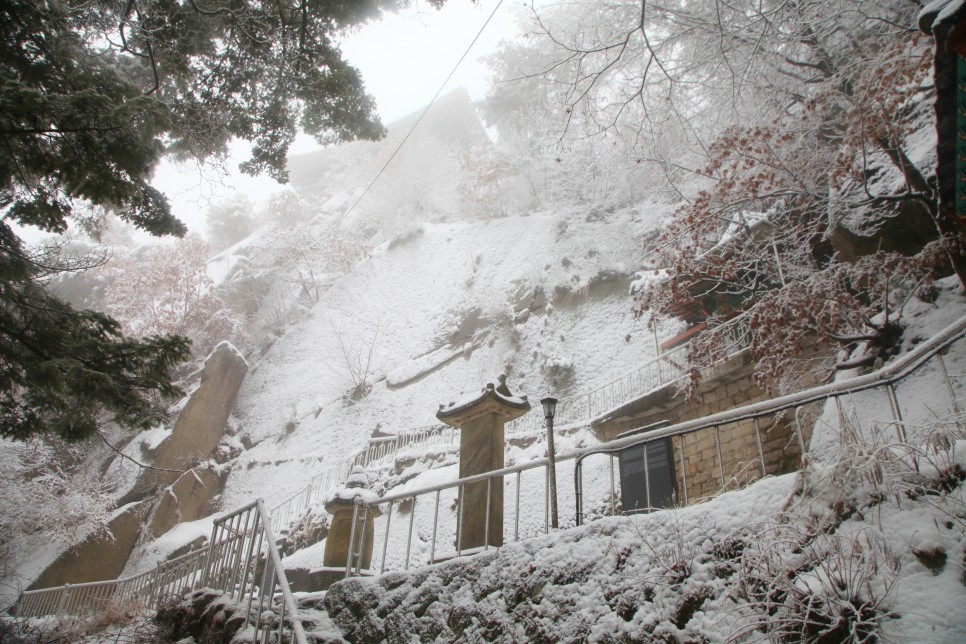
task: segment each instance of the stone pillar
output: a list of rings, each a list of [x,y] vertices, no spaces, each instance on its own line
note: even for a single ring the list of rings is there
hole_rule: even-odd
[[[351,543],[352,531],[352,522],[357,498],[367,501],[375,500],[376,495],[368,489],[368,479],[362,466],[355,466],[350,474],[344,487],[334,491],[324,505],[326,511],[333,516],[327,537],[323,558],[323,566],[327,568],[345,568]],[[374,520],[380,514],[376,508],[370,508],[368,518],[364,523],[361,507],[357,517],[354,542],[358,544],[361,538],[365,538],[361,559],[361,569],[368,569],[371,564],[373,548]]]
[[[531,409],[525,396],[512,396],[506,384],[506,377],[501,375],[498,388],[489,382],[481,392],[460,401],[441,406],[436,416],[439,420],[461,430],[459,477],[464,478],[504,468],[504,424],[522,415]],[[462,489],[457,509],[462,505],[462,520],[458,521],[456,543],[460,550],[489,546],[501,546],[503,542],[503,477],[496,477],[488,483],[484,481],[466,485]],[[489,517],[486,511],[489,504]]]

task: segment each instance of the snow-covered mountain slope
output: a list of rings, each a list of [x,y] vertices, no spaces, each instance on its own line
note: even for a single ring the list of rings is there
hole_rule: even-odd
[[[582,212],[550,213],[469,223],[421,224],[396,241],[384,245],[329,288],[304,319],[288,329],[255,364],[242,389],[235,411],[243,441],[251,445],[235,462],[221,504],[226,510],[263,495],[270,504],[301,488],[309,477],[361,448],[375,431],[390,432],[434,423],[437,407],[506,373],[512,391],[536,398],[584,391],[624,373],[653,355],[654,337],[634,315],[627,291],[629,272],[640,252],[640,235],[665,213],[660,204],[610,215]],[[364,378],[371,387],[369,394],[354,401],[347,400]]]

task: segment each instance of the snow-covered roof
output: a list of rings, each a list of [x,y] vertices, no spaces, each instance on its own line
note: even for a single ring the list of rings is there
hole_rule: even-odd
[[[936,28],[958,17],[963,7],[966,0],[933,0],[920,10],[918,17],[918,24],[920,29],[926,33],[933,34]]]
[[[436,415],[439,420],[451,425],[458,426],[470,418],[486,412],[494,412],[502,414],[509,419],[516,418],[530,410],[531,406],[527,400],[527,396],[516,396],[512,394],[506,384],[506,375],[500,375],[499,380],[500,384],[496,388],[492,383],[488,383],[480,392],[468,394],[457,400],[446,405],[440,404],[439,410]]]

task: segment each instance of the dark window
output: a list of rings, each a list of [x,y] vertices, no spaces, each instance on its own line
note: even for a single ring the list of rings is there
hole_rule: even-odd
[[[628,448],[620,452],[619,462],[621,482],[621,496],[623,511],[627,513],[646,512],[648,507],[655,508],[669,508],[674,500],[674,487],[675,479],[670,438],[665,438]],[[650,503],[648,503],[648,490],[650,490]]]

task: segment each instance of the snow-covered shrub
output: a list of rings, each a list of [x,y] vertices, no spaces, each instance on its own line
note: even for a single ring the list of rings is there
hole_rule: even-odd
[[[738,588],[749,620],[734,638],[762,631],[772,640],[814,642],[875,642],[881,640],[883,624],[893,617],[904,556],[909,551],[936,575],[945,565],[946,554],[942,545],[926,535],[914,550],[907,540],[888,539],[881,521],[868,521],[868,516],[881,516],[885,507],[921,502],[934,507],[938,515],[947,517],[945,528],[959,532],[960,540],[966,537],[966,507],[960,490],[966,474],[957,463],[954,446],[965,434],[957,415],[920,426],[904,423],[899,433],[894,424],[861,423],[854,411],[848,413],[838,406],[838,446],[822,460],[811,461],[800,476],[798,493],[791,499],[789,509],[748,527],[741,538],[746,544],[740,559]]]
[[[105,532],[114,506],[111,481],[104,479],[92,456],[92,444],[68,445],[52,437],[37,437],[25,442],[0,441],[0,486],[3,490],[0,500],[0,562],[2,577],[6,578],[26,556],[41,544],[55,543],[65,547],[92,533]]]
[[[772,639],[781,641],[858,643],[879,641],[880,624],[890,613],[900,566],[900,557],[891,550],[879,532],[869,527],[852,535],[819,530],[807,520],[793,520],[763,524],[754,530],[742,555],[740,588],[754,617],[745,633],[762,630]]]
[[[380,331],[381,319],[376,319],[375,323],[368,328],[350,328],[338,325],[330,320],[330,326],[339,346],[342,360],[333,362],[332,366],[345,380],[342,396],[344,404],[351,405],[360,402],[371,392],[375,379],[376,361],[380,340]]]
[[[326,538],[329,530],[329,519],[327,513],[311,510],[303,515],[295,522],[282,530],[279,545],[280,552],[283,557],[290,555],[302,549],[315,544]]]
[[[569,386],[573,381],[575,373],[575,366],[573,360],[556,355],[545,356],[540,366],[542,372],[550,382],[554,389],[561,390]]]
[[[167,241],[133,250],[115,249],[115,256],[101,269],[109,286],[105,291],[103,308],[121,322],[126,333],[136,336],[176,334],[192,339],[192,352],[197,357],[204,357],[221,341],[227,340],[244,347],[248,339],[241,320],[231,311],[216,289],[216,285],[207,273],[208,246],[199,236],[189,235],[183,239]]]
[[[393,250],[409,243],[417,239],[425,234],[425,229],[422,223],[416,223],[410,224],[390,240],[386,246],[387,250]]]
[[[6,644],[36,644],[41,642],[51,644],[73,643],[82,644],[122,643],[161,644],[172,640],[165,639],[151,619],[145,616],[144,607],[136,602],[124,602],[108,601],[96,616],[69,616],[23,619],[0,617],[0,640]]]

